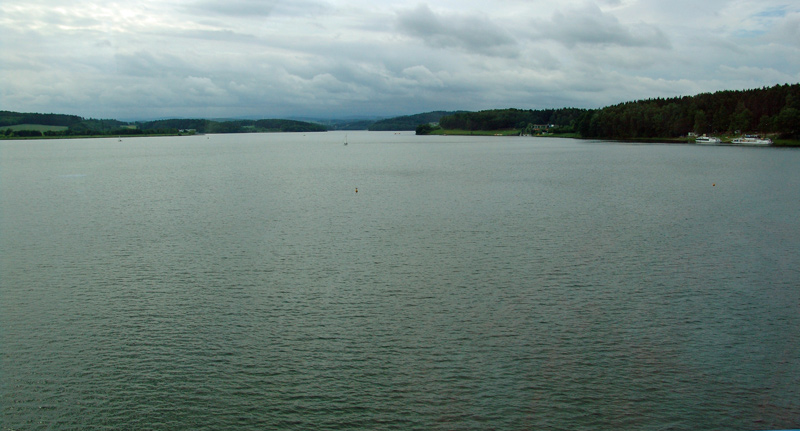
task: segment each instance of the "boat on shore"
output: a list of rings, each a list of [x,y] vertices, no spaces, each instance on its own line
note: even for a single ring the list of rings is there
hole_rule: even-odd
[[[771,139],[767,138],[762,138],[756,135],[746,135],[739,138],[736,138],[731,141],[732,144],[749,145],[770,145],[773,143]]]
[[[703,135],[703,136],[698,137],[695,139],[695,143],[700,144],[719,144],[722,142],[720,138]]]

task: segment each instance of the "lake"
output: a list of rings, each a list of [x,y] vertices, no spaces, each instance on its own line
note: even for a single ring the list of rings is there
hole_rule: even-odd
[[[175,429],[402,430],[756,430],[800,427],[800,149],[622,143],[522,137],[416,136],[409,132],[347,132],[315,133],[0,142],[0,401],[2,430]]]

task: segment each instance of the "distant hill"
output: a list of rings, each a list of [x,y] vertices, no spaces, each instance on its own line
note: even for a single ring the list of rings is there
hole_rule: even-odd
[[[371,125],[375,123],[376,119],[329,119],[327,120],[314,120],[313,122],[323,125],[329,130],[367,130]]]
[[[583,137],[627,139],[684,136],[690,132],[701,134],[735,134],[750,133],[771,134],[786,138],[797,138],[800,133],[800,84],[785,85],[738,91],[722,91],[682,97],[650,99],[624,103],[586,112],[574,125]]]
[[[536,130],[541,125],[557,133],[575,133],[584,138],[625,139],[670,138],[684,137],[691,132],[698,134],[721,134],[736,135],[748,133],[768,134],[786,139],[797,139],[800,134],[800,84],[787,84],[757,89],[737,91],[724,91],[672,98],[661,98],[633,101],[597,109],[577,109],[571,108],[535,110],[503,109],[459,113],[443,117],[439,122],[442,129],[468,131],[504,131],[515,130],[525,134],[527,130]],[[434,133],[435,128],[429,127],[425,121],[420,121],[418,134]]]
[[[561,127],[569,126],[586,113],[585,109],[570,108],[535,110],[525,110],[510,108],[504,109],[487,110],[476,112],[462,112],[440,118],[440,126],[444,129],[453,129],[473,131],[487,131],[516,129],[521,131],[528,128],[532,128],[537,125],[541,125]]]
[[[368,130],[373,131],[414,131],[419,124],[438,123],[443,116],[452,115],[465,111],[433,111],[430,112],[412,115],[396,117],[377,121],[370,125]]]
[[[321,132],[327,130],[324,126],[317,124],[293,120],[274,119],[217,121],[201,119],[170,119],[136,123],[142,131],[167,130],[192,130],[198,133],[230,133],[275,132]]]
[[[27,113],[8,111],[0,111],[0,134],[5,137],[76,136],[115,135],[169,134],[190,133],[243,133],[266,132],[320,132],[328,130],[324,125],[292,120],[274,119],[218,121],[201,119],[171,119],[154,121],[129,123],[112,119],[87,119],[74,115]]]
[[[25,124],[34,124],[50,126],[64,126],[68,127],[81,122],[83,118],[74,115],[52,114],[24,113],[9,111],[0,111],[0,128],[10,126]]]

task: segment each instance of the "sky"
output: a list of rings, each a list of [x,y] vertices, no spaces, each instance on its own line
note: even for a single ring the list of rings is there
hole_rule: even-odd
[[[632,100],[754,88],[800,82],[800,0],[444,0],[440,1],[232,0],[3,0],[0,4],[0,110],[73,114],[88,118],[143,119],[170,118],[327,118],[388,117],[440,110],[477,110],[501,108],[539,109],[571,107],[596,108]]]

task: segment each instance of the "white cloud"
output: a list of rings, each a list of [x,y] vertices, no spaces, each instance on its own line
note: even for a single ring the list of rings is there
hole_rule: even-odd
[[[417,65],[403,69],[402,75],[408,78],[412,83],[412,85],[417,85],[423,87],[443,87],[444,83],[442,79],[434,74],[426,67],[421,65]]]
[[[587,4],[581,7],[555,13],[550,21],[537,23],[537,37],[555,40],[571,47],[578,45],[589,45],[612,46],[670,48],[670,41],[664,32],[660,30],[658,26],[652,23],[640,23],[624,25],[614,16],[601,10],[597,5]]]
[[[435,48],[458,48],[468,52],[472,52],[492,56],[506,56],[513,57],[517,55],[516,41],[499,26],[493,23],[484,15],[463,15],[459,12],[451,11],[445,16],[435,14],[427,5],[422,4],[411,10],[405,10],[398,13],[397,20],[397,29],[404,34],[423,40],[427,44]]]

